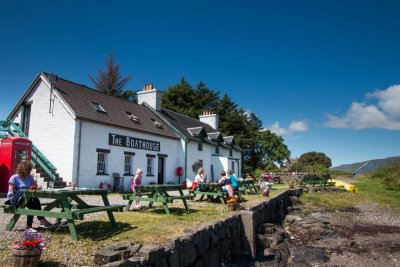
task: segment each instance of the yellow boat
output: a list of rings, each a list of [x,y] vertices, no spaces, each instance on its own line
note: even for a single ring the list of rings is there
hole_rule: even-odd
[[[359,191],[358,187],[355,186],[355,185],[338,180],[332,179],[332,182],[336,183],[335,184],[335,186],[342,187],[348,191],[357,193]]]

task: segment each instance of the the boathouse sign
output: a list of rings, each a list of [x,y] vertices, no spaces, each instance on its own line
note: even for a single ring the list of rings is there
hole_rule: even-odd
[[[149,150],[154,151],[160,151],[160,142],[142,139],[131,137],[114,134],[110,133],[109,136],[109,145],[119,146],[123,147],[127,147],[137,149]]]

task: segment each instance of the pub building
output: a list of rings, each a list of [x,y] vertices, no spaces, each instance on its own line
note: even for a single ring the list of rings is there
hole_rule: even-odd
[[[102,183],[113,184],[115,175],[124,177],[124,190],[128,189],[137,168],[144,169],[142,184],[154,183],[158,184],[173,183],[182,183],[184,179],[195,179],[194,166],[202,166],[210,179],[217,181],[222,170],[232,169],[240,177],[242,151],[235,143],[234,136],[224,136],[218,129],[218,115],[206,110],[197,120],[161,107],[161,91],[155,89],[152,84],[146,84],[143,90],[137,93],[138,103],[133,103],[96,91],[84,85],[72,82],[42,71],[34,80],[8,117],[20,127],[36,147],[49,159],[65,182],[75,182],[79,187],[96,188]]]

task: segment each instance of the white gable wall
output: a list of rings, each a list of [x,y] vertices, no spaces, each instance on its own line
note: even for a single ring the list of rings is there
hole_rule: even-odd
[[[73,174],[74,164],[73,160],[75,129],[75,121],[72,114],[66,108],[57,95],[53,94],[54,101],[51,113],[49,113],[50,99],[50,88],[48,84],[42,80],[39,80],[26,102],[31,102],[31,114],[29,128],[29,138],[33,143],[50,161],[56,167],[58,172],[65,182],[71,181]],[[22,109],[20,108],[17,114],[11,119],[15,122],[20,123]]]

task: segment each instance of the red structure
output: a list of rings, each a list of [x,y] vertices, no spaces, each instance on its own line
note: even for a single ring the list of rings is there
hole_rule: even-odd
[[[20,137],[8,137],[0,140],[0,192],[8,192],[8,182],[11,175],[15,174],[15,170],[19,162],[25,159],[27,160],[31,160],[32,142],[28,139]]]

